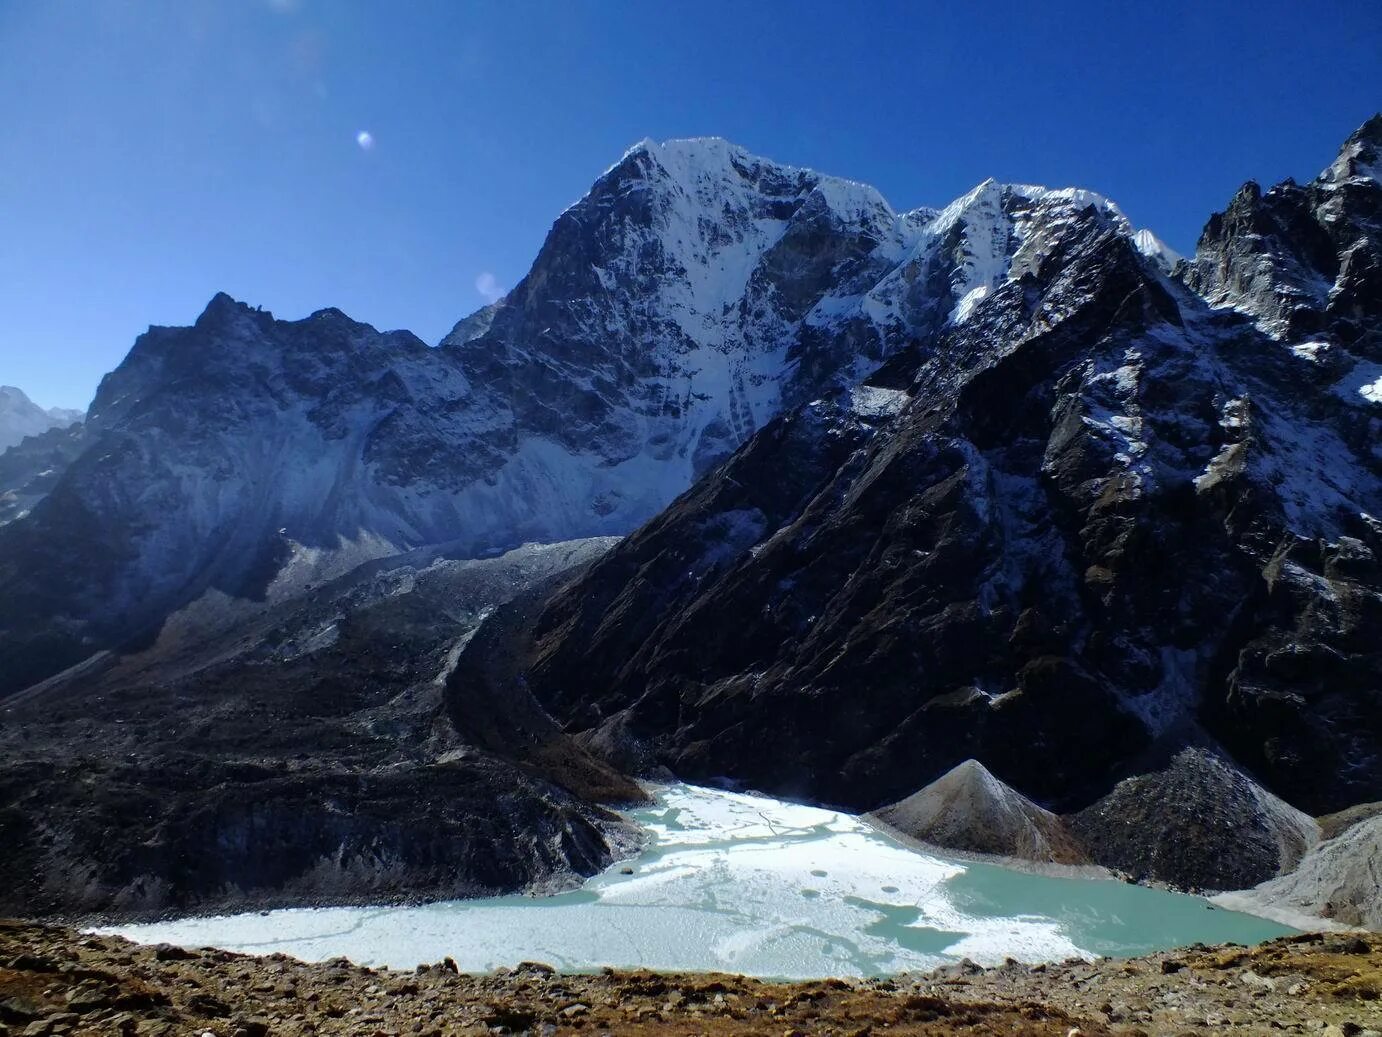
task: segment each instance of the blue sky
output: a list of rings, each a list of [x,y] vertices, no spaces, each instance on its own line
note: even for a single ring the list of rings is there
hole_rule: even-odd
[[[646,136],[723,135],[763,155],[876,184],[897,208],[944,203],[986,177],[1099,189],[1183,252],[1242,181],[1313,177],[1355,127],[1382,104],[1382,6],[1374,2],[1090,3],[638,2],[481,3],[324,0],[0,0],[0,326],[0,382],[21,385],[41,404],[81,406],[147,325],[189,323],[218,289],[291,318],[331,304],[382,328],[408,327],[433,343],[456,321],[524,274],[554,217],[630,144]]]

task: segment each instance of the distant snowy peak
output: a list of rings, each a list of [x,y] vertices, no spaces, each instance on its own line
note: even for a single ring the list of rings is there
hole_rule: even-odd
[[[1184,257],[1169,246],[1150,230],[1145,228],[1134,232],[1133,243],[1138,251],[1152,261],[1166,273],[1170,273]]]
[[[1033,185],[1005,184],[990,179],[940,210],[915,210],[903,218],[915,229],[907,255],[861,299],[858,313],[893,338],[922,338],[949,323],[967,322],[1001,284],[1030,272],[1063,238],[1105,228],[1127,237],[1132,231],[1118,207],[1097,193],[1080,189],[1049,189]]]
[[[604,532],[628,530],[657,511],[792,401],[808,398],[824,386],[853,384],[900,344],[868,328],[851,337],[839,333],[842,324],[858,316],[860,298],[908,257],[922,233],[918,220],[897,214],[871,186],[765,160],[716,137],[640,143],[627,151],[552,227],[528,275],[500,302],[459,322],[440,347],[456,360],[472,390],[468,406],[493,417],[493,439],[505,441],[510,456],[501,479],[570,489],[572,508],[596,509],[584,519]]]
[[[326,425],[347,397],[359,398],[384,387],[376,379],[403,378],[406,370],[429,353],[428,347],[408,331],[380,332],[334,308],[321,309],[298,321],[279,320],[270,312],[217,293],[191,327],[152,326],[138,338],[123,362],[101,380],[90,410],[90,423],[95,431],[117,427],[136,411],[148,410],[164,394],[174,406],[186,406],[189,400],[201,399],[230,424],[255,414],[266,421],[275,413],[310,409],[313,422]]]
[[[829,207],[848,217],[867,219],[881,214],[890,219],[895,218],[892,209],[875,188],[866,184],[772,161],[752,154],[745,149],[722,138],[706,137],[669,140],[661,143],[645,140],[625,153],[623,162],[636,161],[645,156],[666,176],[713,206],[720,201],[719,188],[740,183],[749,191],[770,198],[791,198],[817,192]]]
[[[863,184],[769,161],[719,138],[698,138],[637,147],[615,171],[618,189],[632,191],[646,189],[655,193],[660,203],[649,212],[649,223],[665,255],[682,265],[688,296],[679,300],[673,290],[669,300],[699,314],[681,323],[691,338],[703,339],[701,312],[716,322],[714,310],[738,303],[751,289],[750,280],[791,243],[792,232],[851,239],[852,252],[871,251],[894,255],[906,244],[907,228],[876,189]]]
[[[1132,231],[1121,211],[1104,196],[1081,188],[1051,189],[1034,185],[1005,184],[989,179],[942,210],[924,229],[923,248],[939,249],[943,257],[953,257],[956,264],[950,279],[954,304],[950,319],[957,324],[966,321],[985,297],[1004,282],[1030,270],[1053,242],[1076,225],[1079,215],[1093,211],[1098,221],[1127,236]],[[949,242],[958,233],[959,242]]]
[[[17,444],[27,437],[39,435],[53,428],[64,428],[82,419],[83,411],[59,408],[44,409],[38,406],[18,387],[0,385],[0,453]]]

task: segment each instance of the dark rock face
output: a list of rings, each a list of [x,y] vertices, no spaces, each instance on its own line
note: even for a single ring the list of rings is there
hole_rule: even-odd
[[[462,562],[437,549],[374,563],[291,601],[258,610],[235,602],[178,613],[144,652],[101,659],[81,672],[7,701],[0,724],[0,913],[143,917],[167,912],[424,897],[455,897],[558,886],[599,870],[634,844],[635,834],[598,802],[637,800],[641,790],[590,757],[549,723],[539,752],[506,729],[483,743],[450,725],[442,707],[441,688],[457,652],[497,603],[598,557],[610,541],[526,548],[492,560]],[[517,707],[510,701],[490,708],[492,716]]]
[[[1342,537],[1333,542],[1286,541],[1270,558],[1238,622],[1240,640],[1220,663],[1227,670],[1223,693],[1205,702],[1205,720],[1237,757],[1293,803],[1321,815],[1379,797],[1382,768],[1382,664],[1374,632],[1382,627],[1382,604],[1377,593],[1382,580],[1374,561],[1380,548],[1377,540]]]
[[[1154,877],[1190,889],[1245,889],[1290,871],[1321,838],[1316,822],[1264,790],[1226,759],[1200,748],[1186,748],[1160,769],[1121,781],[1108,795],[1071,818],[1071,828],[1096,861],[1141,877]]]
[[[1231,305],[1258,318],[1260,325],[1306,363],[1293,365],[1301,402],[1317,414],[1328,414],[1345,451],[1334,459],[1333,485],[1352,484],[1345,501],[1329,501],[1341,515],[1334,535],[1322,537],[1289,514],[1324,503],[1311,491],[1290,485],[1295,471],[1330,468],[1328,452],[1306,438],[1269,475],[1288,510],[1287,529],[1261,567],[1262,578],[1244,602],[1234,641],[1222,661],[1226,691],[1205,701],[1210,724],[1235,754],[1295,804],[1322,813],[1377,796],[1381,749],[1378,713],[1382,660],[1369,633],[1382,622],[1377,561],[1377,497],[1367,483],[1379,471],[1382,391],[1377,387],[1382,357],[1382,116],[1374,116],[1346,141],[1336,161],[1305,187],[1288,182],[1263,194],[1250,183],[1224,212],[1210,219],[1193,263],[1182,269],[1186,281],[1217,305]]]
[[[6,840],[4,911],[11,915],[86,914],[141,918],[176,911],[238,910],[272,906],[491,895],[521,889],[554,888],[598,871],[612,860],[610,837],[618,823],[562,791],[490,758],[371,773],[317,766],[283,775],[275,763],[221,765],[191,755],[127,765],[77,758],[55,772],[47,762],[0,771],[0,831]]]
[[[1068,204],[1031,215],[1006,277],[852,393],[803,407],[768,426],[722,466],[529,617],[514,641],[524,684],[580,739],[626,767],[665,768],[692,780],[727,775],[767,790],[869,809],[905,796],[971,756],[1020,792],[1063,812],[1085,808],[1108,792],[1152,739],[1198,729],[1229,747],[1279,797],[1318,813],[1382,794],[1379,653],[1363,632],[1379,628],[1379,414],[1365,355],[1378,329],[1330,309],[1334,292],[1318,311],[1337,352],[1328,364],[1283,334],[1304,317],[1300,302],[1259,313],[1263,327],[1205,301],[1205,270],[1255,264],[1269,216],[1276,238],[1272,298],[1295,296],[1288,260],[1321,271],[1376,247],[1378,183],[1369,170],[1372,122],[1316,184],[1277,191],[1282,210],[1212,221],[1186,286],[1132,248],[1125,227],[1099,205]],[[1288,215],[1299,192],[1338,213],[1327,234]],[[1192,881],[1220,889],[1253,870],[1236,866]],[[886,417],[865,419],[870,392],[891,399]],[[1245,275],[1221,280],[1230,295],[1250,284]],[[1359,296],[1348,311],[1366,316],[1376,300]],[[1143,861],[1156,878],[1176,869]]]

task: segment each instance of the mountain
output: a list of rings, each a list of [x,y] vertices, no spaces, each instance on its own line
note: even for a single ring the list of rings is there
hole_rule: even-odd
[[[0,691],[17,690],[100,650],[153,636],[167,615],[209,593],[276,601],[364,561],[431,544],[459,542],[474,555],[522,544],[626,533],[656,513],[784,408],[854,384],[892,357],[929,341],[998,285],[1017,251],[1046,224],[1089,204],[1123,227],[1114,206],[1092,195],[986,183],[945,209],[895,213],[871,187],[761,160],[719,139],[638,144],[556,221],[531,271],[507,298],[462,321],[435,350],[405,332],[381,333],[332,309],[287,322],[219,294],[191,328],[151,328],[99,388],[80,436],[45,453],[35,444],[0,479],[9,500],[0,533],[0,647],[10,658]]]
[[[497,686],[503,667],[452,671],[471,638],[497,639],[515,610],[544,599],[549,581],[575,578],[610,542],[502,552],[522,541],[630,531],[790,406],[840,390],[923,343],[997,284],[1012,256],[1042,225],[1088,203],[1122,227],[1113,205],[1088,194],[985,184],[945,209],[895,214],[871,188],[760,160],[720,140],[637,145],[557,221],[530,274],[505,300],[466,319],[435,349],[405,332],[380,332],[333,309],[288,322],[218,294],[191,328],[151,328],[101,385],[83,426],[34,438],[0,458],[0,635],[6,702],[0,814],[13,847],[7,879],[15,910],[148,912],[192,907],[535,887],[603,866],[629,837],[597,804],[637,797],[637,789],[560,731],[530,696]],[[891,394],[860,393],[860,427],[889,420]],[[480,805],[500,790],[513,826],[495,830]],[[276,846],[271,869],[254,857],[256,839]]]
[[[996,844],[1027,844],[1034,828],[1074,835],[1080,853],[1142,877],[1219,889],[1271,879],[1314,851],[1314,816],[1382,798],[1382,662],[1371,635],[1382,620],[1382,358],[1375,269],[1382,199],[1373,119],[1311,185],[1242,190],[1184,259],[1093,192],[985,182],[944,208],[895,212],[871,187],[773,163],[716,139],[637,144],[556,221],[529,273],[506,298],[462,320],[437,347],[326,310],[289,322],[218,295],[191,328],[151,328],[102,384],[85,422],[66,436],[30,438],[0,461],[0,694],[7,693],[0,826],[18,848],[5,881],[49,910],[125,911],[542,887],[608,864],[630,835],[603,806],[640,795],[626,774],[741,782],[779,795],[892,814],[927,838],[984,828],[956,808],[1021,815]],[[1165,839],[1134,838],[1117,827],[1134,812]],[[1160,851],[1174,840],[1203,840],[1183,861]],[[259,837],[276,848],[271,869],[250,848]]]
[[[59,408],[44,409],[33,403],[23,391],[16,387],[0,385],[0,455],[27,437],[40,435],[50,429],[67,427],[83,419],[82,411]]]
[[[767,791],[868,810],[900,799],[971,757],[1020,793],[1060,813],[1080,812],[1179,747],[1207,743],[1235,764],[1194,768],[1196,787],[1218,782],[1241,825],[1260,825],[1238,769],[1290,806],[1316,815],[1382,797],[1382,658],[1372,634],[1382,623],[1382,484],[1379,295],[1372,261],[1382,243],[1382,190],[1375,160],[1380,119],[1370,120],[1311,185],[1244,190],[1208,224],[1194,259],[1178,263],[1136,238],[1114,208],[1090,195],[985,185],[950,212],[959,234],[993,243],[985,285],[967,292],[940,326],[851,388],[792,407],[658,516],[536,609],[504,647],[524,685],[571,733],[621,767],[708,781],[725,775]],[[1139,864],[1149,877],[1176,878],[1153,859]],[[1239,871],[1196,878],[1225,889]],[[1295,858],[1259,856],[1248,872]]]

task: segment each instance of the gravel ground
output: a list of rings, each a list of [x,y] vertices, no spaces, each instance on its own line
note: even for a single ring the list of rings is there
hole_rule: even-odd
[[[342,959],[310,965],[281,955],[259,957],[133,943],[13,920],[0,925],[0,1037],[117,1034],[235,1037],[320,1034],[433,1035],[499,1033],[849,1035],[875,1034],[1136,1035],[1317,1033],[1329,1037],[1382,1037],[1382,936],[1341,934],[1295,936],[1253,948],[1197,948],[1138,959],[982,970],[965,962],[927,975],[873,980],[769,983],[732,975],[625,972],[565,976],[537,963],[489,975],[463,975],[443,962],[411,972],[365,969]]]

